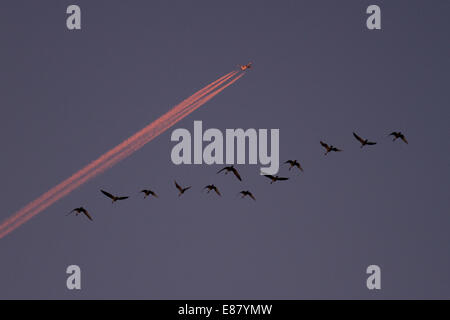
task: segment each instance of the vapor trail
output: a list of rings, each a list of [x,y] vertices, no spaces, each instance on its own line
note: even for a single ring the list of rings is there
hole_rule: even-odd
[[[90,171],[94,169],[103,162],[108,160],[116,154],[123,151],[126,148],[132,143],[133,143],[143,135],[147,133],[149,126],[146,127],[114,148],[107,152],[97,159],[79,171],[32,202],[30,203],[0,225],[0,233],[2,232],[3,228],[12,223],[30,210],[32,210],[51,197],[58,192],[60,192],[70,184],[79,179]],[[174,107],[173,109],[182,110],[212,90],[218,85],[229,79],[237,73],[237,71],[233,71],[218,79],[197,92]],[[160,119],[167,115],[167,113],[160,118]]]
[[[234,71],[218,79],[189,97],[143,129],[97,159],[35,200],[14,214],[0,225],[0,239],[7,235],[39,213],[89,180],[108,169],[141,148],[147,143],[159,135],[192,112],[210,100],[219,93],[243,76],[243,73],[220,88],[221,85],[236,75],[238,72]]]
[[[222,87],[211,93],[202,98],[197,102],[187,108],[181,112],[180,112],[174,117],[169,119],[169,122],[164,125],[170,127],[172,126],[205,104],[213,98],[218,94],[244,76],[244,74],[241,74],[235,78]],[[138,150],[144,145],[151,141],[154,137],[152,133],[147,136],[143,137],[129,148],[126,152],[125,150],[124,153],[129,153],[129,154],[133,153]],[[129,156],[127,154],[125,157]]]

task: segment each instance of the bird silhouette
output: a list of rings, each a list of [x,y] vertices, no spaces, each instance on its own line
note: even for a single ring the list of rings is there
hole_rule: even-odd
[[[225,171],[225,174],[229,174],[227,173],[231,172],[236,176],[238,180],[242,181],[241,177],[238,172],[234,166],[229,166],[225,167],[217,172],[217,174],[222,172]]]
[[[140,192],[145,194],[144,199],[151,195],[157,198],[158,198],[158,196],[154,191],[145,189]]]
[[[118,197],[111,194],[103,190],[101,190],[102,193],[109,198],[112,199],[112,203],[113,203],[117,201],[124,200],[129,198],[128,196],[122,197]]]
[[[210,191],[215,191],[216,194],[220,196],[221,196],[221,194],[218,189],[214,184],[210,184],[212,185],[208,185],[203,189],[207,189],[208,190],[207,193],[210,193]]]
[[[270,184],[272,184],[277,181],[285,181],[289,179],[290,178],[276,176],[270,175],[263,175],[266,177],[270,179],[271,180]]]
[[[376,143],[377,142],[372,142],[367,139],[364,139],[359,136],[354,132],[353,131],[353,135],[361,144],[361,148],[362,148],[366,145],[375,145]]]
[[[73,209],[70,213],[66,215],[69,215],[75,212],[76,214],[77,217],[78,215],[79,214],[84,214],[89,220],[93,221],[93,219],[86,209],[82,207],[81,207]]]
[[[334,152],[339,152],[343,151],[331,145],[329,145],[322,141],[320,141],[320,143],[326,150],[325,155],[329,154],[328,153],[333,151]]]
[[[241,198],[243,198],[247,196],[248,196],[254,200],[255,202],[256,200],[255,196],[249,191],[247,189],[246,191],[242,191],[240,192],[241,196]]]
[[[298,161],[296,160],[288,160],[284,163],[290,165],[289,169],[290,171],[293,167],[297,167],[302,173],[304,171],[302,167]]]
[[[175,185],[176,187],[179,191],[179,197],[183,194],[188,190],[192,187],[191,186],[183,188],[175,181]]]
[[[395,132],[395,131],[391,133],[390,132],[389,136],[394,136],[393,141],[394,141],[400,138],[402,140],[407,144],[408,144],[408,142],[405,137],[401,132]]]

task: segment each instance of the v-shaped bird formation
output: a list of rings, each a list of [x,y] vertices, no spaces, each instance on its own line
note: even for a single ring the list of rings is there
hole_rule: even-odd
[[[238,181],[242,182],[243,180],[238,170],[233,166],[225,166],[216,173],[218,174],[223,173],[227,176],[230,172]],[[355,132],[353,132],[353,136],[360,144],[360,148],[367,146],[373,146],[378,143],[362,137]],[[283,163],[289,166],[288,170],[290,171],[294,168],[299,170],[299,172],[305,172],[299,161],[294,159],[289,159]],[[116,196],[104,190],[100,190],[102,194],[111,200],[113,204],[118,201],[128,200],[130,196]],[[343,150],[320,140],[320,144],[325,150],[325,156],[332,152],[342,152]],[[202,188],[202,191],[209,194],[212,190],[216,195],[216,197],[222,197],[222,194],[219,189],[215,184],[209,184]],[[72,210],[68,215],[74,213],[77,217],[80,213],[90,220],[93,221],[93,219],[89,212],[84,207],[80,207]],[[289,177],[283,177],[276,175],[263,174],[262,176],[267,178],[270,180],[270,184],[274,184],[276,182],[285,181],[289,180]],[[178,192],[178,197],[180,197],[193,187],[191,186],[181,186],[175,179],[174,183],[175,187]],[[398,139],[402,140],[405,144],[409,144],[405,136],[402,132],[394,131],[387,136],[393,136],[394,143]],[[143,193],[145,199],[151,196],[155,198],[159,198],[158,194],[154,191],[150,189],[143,189],[138,193]],[[238,193],[242,199],[247,197],[255,201],[256,201],[255,195],[249,190],[243,190]]]

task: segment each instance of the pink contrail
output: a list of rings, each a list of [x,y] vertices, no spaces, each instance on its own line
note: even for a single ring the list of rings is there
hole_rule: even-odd
[[[21,225],[29,220],[34,216],[74,190],[89,180],[108,169],[141,148],[147,143],[160,134],[192,112],[196,110],[196,109],[210,100],[219,93],[243,76],[243,73],[224,86],[209,94],[195,103],[192,107],[185,108],[190,110],[188,110],[181,115],[176,115],[180,113],[174,108],[164,115],[169,113],[174,114],[175,119],[163,127],[158,122],[162,117],[152,123],[152,128],[148,130],[154,132],[146,137],[142,138],[121,153],[119,153],[111,159],[103,163],[98,167],[68,186],[67,188],[53,196],[45,202],[28,212],[17,220],[16,222],[7,226],[6,230],[0,230],[0,238],[1,238],[14,230]]]
[[[207,90],[203,89],[198,92],[199,94],[194,98],[196,99],[190,99],[187,104],[179,107],[175,107],[174,113],[167,113],[155,121],[157,121],[161,124],[165,121],[171,119],[174,115],[185,112],[186,110],[190,108],[191,105],[199,101],[200,99],[219,87],[233,77],[238,73],[238,71],[234,71],[223,77],[217,80],[208,86]],[[149,133],[147,132],[151,130],[148,125],[148,131],[144,133],[143,134],[143,135]]]
[[[163,127],[170,127],[181,120],[188,115],[209,101],[213,98],[218,94],[244,76],[244,74],[241,74],[220,88],[206,96],[202,98],[197,102],[187,108],[184,112],[180,113],[175,117],[170,119],[168,124]],[[144,137],[131,146],[128,150],[124,151],[124,153],[130,153],[123,156],[125,157],[134,152],[138,150],[154,138],[153,134],[150,133],[148,136]],[[155,134],[159,135],[160,133]]]
[[[147,143],[210,100],[219,93],[243,76],[243,73],[220,88],[221,85],[236,75],[239,72],[235,71],[220,78],[183,101],[165,114],[134,135],[106,153],[85,167],[26,206],[4,221],[0,226],[0,239],[2,238],[33,217],[92,178],[103,172],[141,148]]]
[[[202,98],[197,102],[193,104],[181,112],[180,118],[171,118],[170,121],[175,122],[170,124],[170,126],[171,126],[203,105],[209,101],[225,89],[234,83],[246,74],[243,73],[238,76],[223,86],[212,93]]]
[[[116,154],[122,151],[142,136],[148,132],[150,126],[146,127],[103,155],[76,173],[29,204],[0,225],[0,232],[5,226],[9,225],[26,213],[54,195],[55,193],[59,192],[72,183],[96,167]],[[212,90],[218,85],[223,83],[235,75],[238,71],[233,71],[211,83],[177,105],[172,109],[181,110],[187,107]],[[160,118],[164,118],[168,113],[167,113]]]

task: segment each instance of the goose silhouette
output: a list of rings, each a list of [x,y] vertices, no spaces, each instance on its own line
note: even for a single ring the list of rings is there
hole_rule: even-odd
[[[75,212],[77,217],[80,214],[84,214],[89,220],[93,221],[93,219],[86,209],[82,207],[81,207],[73,209],[70,213],[66,215],[69,215]]]
[[[242,179],[236,168],[233,167],[235,166],[227,166],[217,172],[217,174],[222,172],[225,171],[225,174],[229,174],[227,173],[231,172],[235,175],[238,180],[242,181]]]
[[[343,151],[339,149],[322,141],[320,141],[320,143],[326,150],[325,155],[326,155],[330,152],[339,152]]]
[[[127,196],[120,196],[122,197],[115,196],[111,194],[110,193],[103,190],[101,190],[102,193],[109,198],[112,199],[112,203],[115,203],[113,202],[124,200],[130,198]]]

